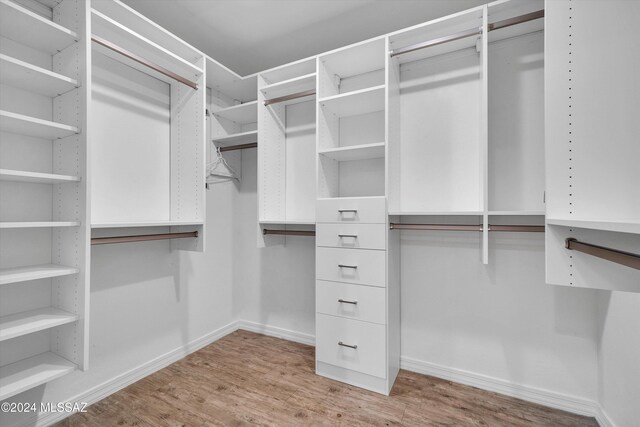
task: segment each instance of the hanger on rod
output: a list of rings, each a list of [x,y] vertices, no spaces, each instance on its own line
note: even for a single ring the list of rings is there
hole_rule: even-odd
[[[206,184],[215,184],[234,180],[240,182],[239,174],[227,163],[222,154],[222,147],[215,147],[214,144],[215,152],[215,159],[207,165],[207,171]]]

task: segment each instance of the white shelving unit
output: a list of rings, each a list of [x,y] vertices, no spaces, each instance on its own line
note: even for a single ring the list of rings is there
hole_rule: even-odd
[[[257,123],[257,101],[251,101],[243,104],[239,104],[213,111],[213,115],[238,123],[242,124]]]
[[[365,144],[330,149],[326,149],[318,151],[318,154],[337,161],[346,161],[363,160],[380,158],[384,158],[386,145],[383,141],[379,143]]]
[[[80,272],[79,268],[48,264],[46,265],[36,265],[23,267],[7,268],[0,269],[0,285],[36,280],[44,279],[63,276],[76,274]]]
[[[61,95],[77,88],[79,84],[77,80],[32,64],[0,53],[0,73],[4,84],[14,87],[41,94],[50,97]]]
[[[33,5],[38,14],[13,0],[0,0],[0,35],[12,41],[4,43],[0,61],[1,102],[0,121],[2,156],[0,160],[0,185],[3,191],[3,207],[0,211],[0,259],[4,259],[0,274],[0,299],[8,299],[0,310],[0,340],[10,357],[0,361],[0,401],[46,383],[77,369],[88,369],[88,340],[89,232],[87,181],[87,109],[91,81],[88,66],[89,37],[87,1],[79,0],[41,1]],[[33,297],[34,286],[50,296],[47,307]],[[14,253],[21,250],[18,265]]]
[[[379,85],[379,86],[331,96],[319,99],[319,103],[323,108],[326,113],[335,115],[339,118],[347,117],[357,115],[361,115],[384,110],[385,100],[385,85]]]

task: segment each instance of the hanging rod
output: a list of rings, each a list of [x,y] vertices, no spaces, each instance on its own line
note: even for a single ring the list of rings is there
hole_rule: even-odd
[[[149,241],[173,239],[184,238],[193,238],[198,237],[198,231],[194,231],[192,232],[183,232],[169,233],[155,234],[139,235],[123,236],[103,237],[91,238],[91,245],[98,245],[133,242]]]
[[[263,235],[283,235],[306,236],[314,236],[316,235],[315,231],[297,230],[281,230],[267,229],[263,229]]]
[[[291,94],[275,98],[268,99],[263,102],[265,106],[290,100],[315,95],[316,93],[315,88],[310,90],[304,91]]]
[[[121,47],[95,35],[92,35],[92,41],[107,48],[128,58],[145,66],[154,70],[159,73],[164,75],[188,86],[196,90],[198,89],[198,84],[171,71],[146,59],[139,56]]]
[[[390,56],[393,57],[418,50],[469,37],[482,34],[482,28],[475,28],[467,30],[461,31],[450,35],[419,43],[404,47],[405,48],[394,49],[390,51]],[[542,18],[544,17],[544,10],[540,10],[525,14],[515,17],[495,22],[488,25],[488,32],[508,27],[514,25]]]
[[[219,147],[220,152],[232,151],[237,150],[248,149],[257,147],[257,141],[256,143],[252,143],[240,144],[232,146]]]
[[[476,225],[439,224],[410,224],[390,223],[390,229],[424,230],[449,231],[471,231],[482,232],[484,228],[482,224]],[[489,225],[488,231],[503,232],[545,232],[545,226],[524,225]]]
[[[574,238],[566,238],[565,245],[566,249],[573,250],[610,261],[619,264],[639,270],[640,270],[640,255],[595,245],[578,241]]]

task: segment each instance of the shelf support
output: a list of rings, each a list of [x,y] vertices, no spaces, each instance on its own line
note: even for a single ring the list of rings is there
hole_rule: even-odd
[[[566,249],[580,252],[603,259],[635,269],[640,270],[640,255],[595,245],[587,243],[581,242],[574,238],[566,238],[565,245]]]

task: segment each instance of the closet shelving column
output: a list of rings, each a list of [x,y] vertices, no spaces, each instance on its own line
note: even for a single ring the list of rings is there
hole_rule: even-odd
[[[206,62],[203,54],[119,1],[100,0],[94,2],[91,16],[94,41],[92,45],[94,88],[92,108],[96,112],[93,124],[96,137],[92,139],[92,225],[96,237],[115,235],[198,231],[198,238],[172,240],[172,249],[203,251],[205,208],[206,131]],[[117,105],[109,101],[113,97],[127,100]]]
[[[545,29],[548,39],[556,41],[545,46],[545,130],[547,205],[546,232],[546,279],[549,284],[634,292],[640,292],[640,270],[567,248],[569,239],[640,256],[640,170],[637,163],[640,156],[638,109],[637,100],[640,96],[640,88],[637,83],[637,57],[629,52],[637,52],[637,42],[640,32],[637,25],[640,3],[623,1],[597,2],[560,1],[546,2]],[[628,33],[620,38],[615,31],[593,32],[594,25],[600,28],[625,28]]]
[[[3,304],[0,314],[0,338],[3,350],[0,362],[0,401],[53,380],[74,370],[88,368],[88,243],[89,233],[87,201],[87,109],[89,88],[88,65],[88,13],[86,1],[64,0],[57,2],[31,2],[28,7],[10,0],[0,0],[0,193],[3,202],[0,209],[0,299],[11,304]]]
[[[290,225],[298,230],[308,230],[315,224],[315,122],[316,62],[314,57],[266,71],[258,75],[258,187],[259,221],[262,228],[268,225],[270,229],[285,229]],[[259,244],[283,243],[285,238],[281,236],[264,237],[260,235]]]
[[[387,114],[390,98],[387,89],[387,39],[381,37],[318,56],[317,158],[318,168],[316,214],[317,221],[316,242],[316,372],[321,375],[385,394],[390,392],[399,368],[399,284],[395,264],[388,251],[389,247],[397,245],[397,240],[388,231],[385,167],[388,135]]]

